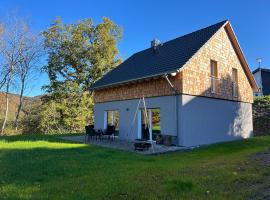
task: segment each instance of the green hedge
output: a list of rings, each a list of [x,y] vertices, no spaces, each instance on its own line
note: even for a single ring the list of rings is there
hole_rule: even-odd
[[[254,134],[257,135],[270,135],[270,96],[265,96],[263,97],[257,97],[254,99],[253,110],[253,118]]]

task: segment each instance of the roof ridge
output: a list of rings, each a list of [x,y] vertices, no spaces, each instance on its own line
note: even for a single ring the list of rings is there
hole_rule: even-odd
[[[164,44],[172,42],[181,38],[186,37],[197,32],[199,32],[214,26],[217,26],[219,24],[225,24],[225,23],[230,21],[226,20],[228,19],[221,21],[217,23],[211,25],[203,28],[201,28],[192,32],[190,32],[180,36],[173,39],[168,40],[164,42],[161,42],[162,45],[164,45]],[[151,47],[148,47],[148,48],[138,51],[135,53],[133,53],[130,57],[141,52],[151,49]]]
[[[224,23],[229,21],[228,20],[224,20],[220,22],[219,22],[203,28],[197,30],[186,34],[173,39],[167,41],[162,44],[167,43],[178,39],[188,36],[197,32],[204,31],[202,30],[209,29],[211,27],[219,25],[218,24],[222,25],[220,24],[226,24]]]

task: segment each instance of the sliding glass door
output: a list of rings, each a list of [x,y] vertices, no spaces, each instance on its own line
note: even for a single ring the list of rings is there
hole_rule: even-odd
[[[153,140],[156,140],[157,135],[160,135],[161,133],[160,118],[160,109],[151,109],[151,114],[152,112],[151,116],[152,128],[152,136]]]
[[[140,110],[138,117],[138,138],[146,140],[156,140],[157,133],[158,134],[160,134],[160,109],[156,108],[154,109],[149,109],[145,110],[145,109]]]

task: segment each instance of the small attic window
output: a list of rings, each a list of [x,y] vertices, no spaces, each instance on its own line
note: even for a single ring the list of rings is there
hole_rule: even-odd
[[[238,95],[238,72],[236,68],[233,68],[232,71],[232,87],[233,97],[237,97]]]
[[[211,60],[210,63],[210,71],[211,87],[211,92],[213,93],[217,93],[218,91],[218,85],[219,81],[218,76],[217,61]]]

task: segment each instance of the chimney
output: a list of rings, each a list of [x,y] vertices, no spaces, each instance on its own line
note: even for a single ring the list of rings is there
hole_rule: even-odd
[[[158,46],[162,43],[159,41],[161,40],[155,39],[151,41],[151,48],[153,48],[154,52],[156,51]]]

